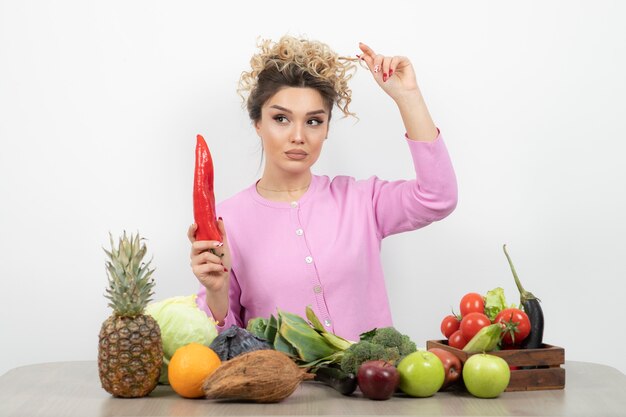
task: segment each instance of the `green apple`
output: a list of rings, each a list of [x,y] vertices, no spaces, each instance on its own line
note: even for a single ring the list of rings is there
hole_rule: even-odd
[[[498,396],[507,388],[510,378],[510,371],[508,363],[503,359],[497,356],[483,353],[484,354],[476,354],[469,357],[464,364],[462,374],[465,385],[468,391],[473,395],[480,398],[494,398]]]
[[[408,355],[400,361],[397,367],[400,377],[399,388],[405,393],[414,397],[429,397],[435,394],[443,385],[445,378],[445,370],[442,362],[433,352],[419,350]]]

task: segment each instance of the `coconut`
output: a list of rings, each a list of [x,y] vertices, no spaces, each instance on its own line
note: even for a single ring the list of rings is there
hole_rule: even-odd
[[[213,399],[223,399],[252,401],[262,403],[272,403],[281,401],[291,395],[303,380],[313,379],[314,375],[299,367],[293,362],[289,356],[281,352],[273,350],[258,350],[243,354],[225,362],[211,375],[204,381],[203,388],[206,398]]]

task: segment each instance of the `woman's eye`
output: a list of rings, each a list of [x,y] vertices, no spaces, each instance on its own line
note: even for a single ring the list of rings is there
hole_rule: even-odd
[[[312,119],[308,121],[310,122],[309,123],[314,125],[315,126],[320,125],[324,122],[322,120],[316,119]]]
[[[274,120],[279,121],[277,122],[282,123],[284,119],[285,121],[286,119],[286,117],[282,115],[279,115],[274,117]]]

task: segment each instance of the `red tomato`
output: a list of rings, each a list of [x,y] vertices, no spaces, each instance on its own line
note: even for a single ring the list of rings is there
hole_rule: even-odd
[[[453,333],[459,329],[460,323],[459,319],[453,315],[447,315],[443,320],[440,327],[443,335],[448,339]]]
[[[467,343],[467,341],[463,336],[461,330],[456,330],[450,337],[448,341],[448,345],[455,348],[459,349],[463,349]]]
[[[473,312],[484,313],[484,299],[482,295],[477,293],[468,293],[463,296],[460,303],[460,311],[462,318],[469,314]]]
[[[479,330],[491,324],[490,320],[485,314],[477,312],[473,312],[464,316],[462,320],[460,325],[460,329],[463,334],[463,337],[469,342]]]
[[[506,327],[506,330],[503,336],[502,341],[504,345],[511,345],[515,344],[517,345],[523,341],[529,334],[531,329],[530,324],[530,320],[525,312],[516,308],[509,308],[501,311],[495,318],[494,323],[504,323]]]

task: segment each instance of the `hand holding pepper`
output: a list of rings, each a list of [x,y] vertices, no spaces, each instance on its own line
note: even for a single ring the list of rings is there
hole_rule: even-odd
[[[229,281],[231,264],[229,251],[224,224],[221,219],[216,219],[215,211],[214,180],[214,172],[211,154],[205,140],[201,135],[197,135],[195,158],[193,198],[194,216],[195,223],[188,229],[188,238],[192,244],[191,257],[191,267],[196,277],[207,290],[206,301],[212,313],[214,319],[219,323],[224,319],[228,311]]]
[[[221,236],[223,236],[223,242],[212,240],[205,240],[197,241],[195,238],[197,228],[197,224],[192,224],[188,230],[188,237],[192,245],[190,258],[192,270],[194,274],[201,284],[207,289],[207,293],[218,295],[222,293],[228,293],[228,286],[231,261],[227,237],[223,220],[219,219],[218,225]]]

